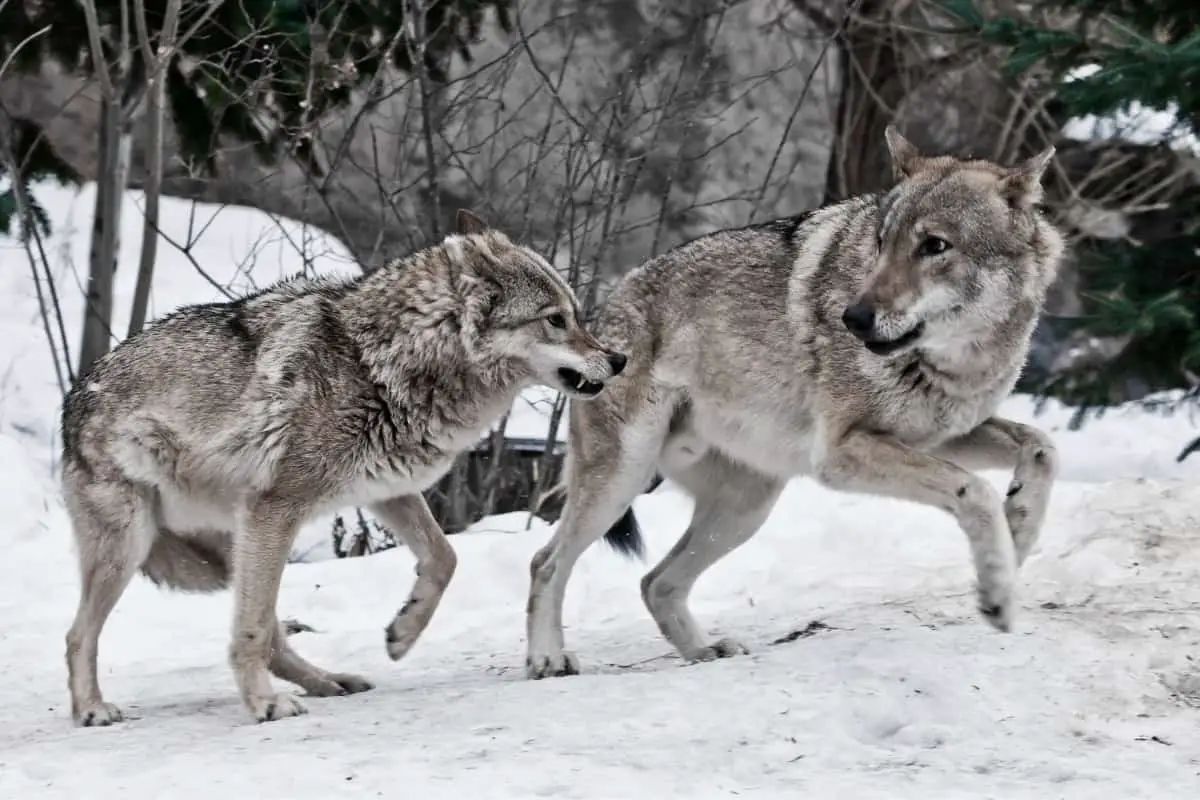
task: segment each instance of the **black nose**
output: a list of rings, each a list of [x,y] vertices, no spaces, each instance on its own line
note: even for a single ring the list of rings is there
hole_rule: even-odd
[[[621,353],[611,353],[608,358],[614,376],[620,374],[627,364],[627,356]]]
[[[873,332],[876,314],[874,308],[860,301],[847,307],[842,316],[843,324],[856,336],[863,338],[867,337]]]

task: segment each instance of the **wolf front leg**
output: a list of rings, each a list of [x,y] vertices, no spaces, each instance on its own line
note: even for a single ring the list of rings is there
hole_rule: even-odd
[[[946,460],[912,449],[889,436],[858,430],[851,430],[828,439],[814,468],[817,479],[831,488],[851,492],[893,497],[939,508],[953,515],[968,538],[977,574],[980,611],[990,624],[1002,631],[1011,630],[1016,562],[1015,548],[999,495],[985,480]]]
[[[1058,473],[1058,459],[1055,446],[1049,435],[1034,427],[994,416],[984,422],[974,430],[942,447],[938,453],[967,469],[1013,469],[1013,477],[1006,494],[1004,508],[1014,541],[1018,567],[1023,563],[1038,540],[1046,514],[1053,484]]]
[[[394,535],[402,540],[416,559],[416,580],[407,600],[385,630],[387,653],[392,660],[398,660],[407,653],[430,622],[456,569],[457,560],[456,553],[432,514],[423,496],[417,494],[393,499],[370,506],[370,510]]]
[[[257,498],[247,507],[234,544],[234,614],[233,639],[230,648],[230,661],[244,705],[258,722],[271,721],[306,713],[305,706],[293,695],[274,692],[268,670],[277,633],[276,602],[286,559],[302,517],[302,510],[294,500],[270,496]]]

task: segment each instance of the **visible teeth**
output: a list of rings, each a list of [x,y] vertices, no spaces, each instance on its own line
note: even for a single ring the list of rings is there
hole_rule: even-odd
[[[577,383],[576,388],[580,389],[584,388],[584,387],[587,382],[585,378],[581,374]]]

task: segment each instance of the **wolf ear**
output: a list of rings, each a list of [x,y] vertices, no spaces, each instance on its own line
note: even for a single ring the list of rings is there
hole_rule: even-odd
[[[1002,180],[1002,193],[1013,207],[1027,209],[1041,202],[1043,194],[1042,177],[1057,149],[1052,144],[1050,147],[1013,168],[1009,172]]]
[[[457,212],[456,220],[458,233],[462,235],[478,234],[483,232],[488,229],[487,223],[481,218],[469,210],[460,208]]]
[[[906,178],[912,175],[917,169],[923,158],[916,146],[901,135],[893,125],[889,124],[885,130],[885,137],[892,160],[893,169],[897,177]]]

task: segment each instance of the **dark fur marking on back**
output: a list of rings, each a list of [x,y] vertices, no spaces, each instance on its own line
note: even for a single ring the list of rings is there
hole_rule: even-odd
[[[233,338],[249,355],[256,352],[258,345],[256,338],[247,324],[244,314],[244,302],[239,302],[230,305],[227,310],[226,327]]]
[[[660,254],[656,259],[664,259],[671,254],[689,247],[704,240],[715,237],[724,237],[731,233],[744,232],[769,232],[778,234],[789,246],[793,244],[800,228],[811,216],[825,206],[821,206],[789,217],[783,217],[745,225],[738,227],[724,228],[699,235],[672,247]]]
[[[733,231],[760,231],[774,233],[780,236],[789,247],[794,243],[798,232],[804,223],[814,214],[816,210],[809,210],[792,216],[778,218],[731,229]]]

